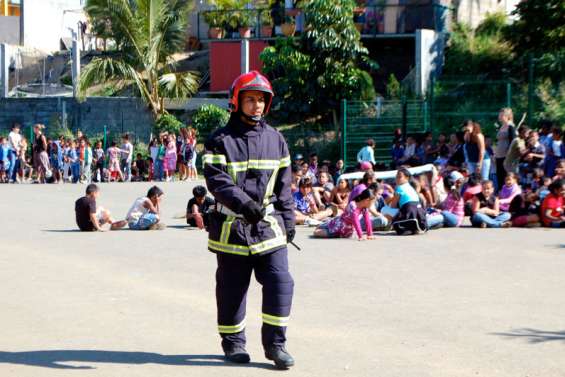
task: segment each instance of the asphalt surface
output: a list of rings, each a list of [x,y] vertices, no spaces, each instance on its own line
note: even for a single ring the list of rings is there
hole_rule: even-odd
[[[289,376],[395,376],[405,377],[522,376],[565,377],[565,230],[538,229],[442,229],[420,236],[381,235],[373,242],[310,239],[311,228],[299,228],[296,241],[303,249],[302,253],[290,248],[290,266],[296,282],[294,305],[288,335],[288,348],[296,360],[296,367],[287,372],[277,372],[263,356],[260,344],[260,287],[253,281],[248,300],[247,331],[252,363],[243,367],[224,363],[216,331],[214,287],[215,257],[206,250],[206,232],[185,229],[183,220],[173,218],[183,213],[193,185],[186,183],[163,183],[165,231],[139,232],[126,230],[101,233],[79,233],[74,225],[74,200],[81,196],[85,185],[0,185],[0,297],[1,301],[0,376],[34,377],[41,376],[262,376],[283,373]],[[135,197],[144,195],[150,184],[103,184],[99,204],[111,210],[117,219],[124,216]]]

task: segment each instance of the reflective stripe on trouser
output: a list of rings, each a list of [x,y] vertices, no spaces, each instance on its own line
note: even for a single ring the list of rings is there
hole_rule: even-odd
[[[218,312],[218,325],[224,349],[233,344],[245,344],[246,340],[244,331],[246,311],[246,298],[252,271],[254,270],[257,281],[262,285],[263,300],[262,309],[263,326],[262,331],[262,342],[265,347],[274,344],[284,344],[286,340],[286,328],[291,308],[294,283],[288,269],[287,248],[266,255],[247,257],[221,253],[217,253],[218,268],[216,274],[216,297]]]

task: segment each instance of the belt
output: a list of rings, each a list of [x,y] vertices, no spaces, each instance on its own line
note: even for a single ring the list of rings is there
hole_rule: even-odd
[[[223,214],[227,216],[230,216],[242,219],[244,218],[243,215],[239,214],[236,213],[227,207],[221,204],[217,203],[216,203],[215,207],[215,211],[216,211]],[[273,204],[269,204],[268,206],[264,207],[265,211],[265,215],[269,215],[275,212],[275,210]]]

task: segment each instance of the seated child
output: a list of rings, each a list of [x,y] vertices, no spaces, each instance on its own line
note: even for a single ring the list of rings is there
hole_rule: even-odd
[[[153,186],[149,190],[146,197],[137,198],[128,212],[126,218],[129,228],[133,230],[161,230],[165,228],[164,224],[160,222],[160,203],[164,194],[162,190],[157,186]]]
[[[565,212],[564,208],[565,204],[565,180],[562,179],[552,182],[549,188],[550,193],[544,198],[541,208],[541,215],[544,226],[555,228],[565,228]]]
[[[197,227],[200,229],[205,229],[207,226],[207,218],[205,215],[209,210],[215,203],[214,199],[207,196],[207,191],[205,187],[199,185],[194,188],[192,192],[194,197],[190,199],[187,205],[186,216],[187,224],[193,227]]]
[[[473,198],[471,222],[473,226],[483,228],[490,227],[494,228],[507,227],[511,227],[511,215],[507,212],[502,212],[500,209],[500,203],[498,198],[494,194],[494,185],[492,181],[488,180],[482,182],[482,192],[478,194]]]
[[[371,189],[366,189],[361,193],[351,202],[347,206],[344,212],[340,215],[318,226],[314,232],[314,237],[325,238],[350,238],[355,230],[360,242],[367,239],[374,239],[372,232],[372,227],[369,209],[373,204],[375,198]],[[364,221],[367,232],[367,236],[364,237],[360,222],[360,216],[363,216]]]
[[[319,207],[326,206],[330,205],[332,197],[332,190],[334,189],[334,185],[331,181],[331,178],[328,172],[323,171],[318,174],[318,181],[313,188],[314,195],[316,200]]]
[[[339,209],[344,210],[347,206],[348,202],[348,198],[350,194],[349,184],[346,179],[338,180],[338,183],[332,191],[331,203],[336,205]]]
[[[521,194],[522,190],[518,183],[518,178],[517,174],[511,172],[507,174],[505,179],[505,183],[501,189],[500,189],[498,197],[499,197],[500,209],[502,211],[508,211],[512,200],[517,195]]]
[[[141,153],[137,153],[136,158],[137,159],[133,162],[132,169],[136,167],[137,173],[135,179],[135,181],[145,181],[147,176],[148,176],[148,168],[146,160],[142,157]]]
[[[96,207],[96,200],[99,196],[99,187],[95,184],[89,184],[86,189],[86,195],[78,199],[75,203],[75,212],[77,225],[81,231],[103,231],[102,226],[106,224],[110,224],[110,229],[113,230],[120,229],[126,225],[126,221],[118,221],[116,222],[112,219],[109,211],[101,207]]]
[[[469,176],[467,183],[463,189],[463,196],[465,212],[465,215],[470,216],[472,215],[472,208],[473,198],[482,191],[482,186],[479,174],[474,173]]]
[[[420,196],[414,187],[410,184],[411,174],[406,168],[401,168],[397,170],[395,194],[390,204],[390,207],[398,209],[393,219],[393,226],[398,234],[403,234],[410,230],[414,235],[427,227],[426,224],[425,212],[423,209]],[[384,210],[383,208],[383,213],[387,215]]]
[[[295,206],[296,225],[305,225],[312,226],[319,225],[321,220],[323,220],[335,214],[333,209],[337,210],[337,206],[330,209],[320,210],[316,204],[312,191],[312,180],[308,177],[303,177],[299,183],[299,190],[293,194]]]
[[[536,193],[530,190],[527,192],[523,192],[515,197],[510,204],[509,211],[511,215],[512,226],[517,227],[536,227],[540,226],[539,207],[538,201],[539,197]]]
[[[452,171],[450,174],[444,177],[443,182],[445,190],[448,193],[446,198],[440,206],[443,223],[443,227],[459,227],[462,223],[465,215],[464,208],[464,201],[461,195],[461,189],[465,179],[463,175],[457,171]],[[429,222],[427,226],[430,226]]]

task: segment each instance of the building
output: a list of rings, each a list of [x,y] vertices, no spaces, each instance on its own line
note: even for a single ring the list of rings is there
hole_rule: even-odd
[[[463,22],[475,26],[489,13],[500,11],[510,14],[520,0],[357,0],[358,5],[354,13],[354,21],[372,58],[378,62],[381,68],[373,77],[378,92],[384,93],[388,78],[393,75],[407,87],[419,94],[426,93],[431,79],[440,73],[443,60],[443,51],[453,22]],[[226,90],[228,85],[226,70],[237,72],[239,68],[239,59],[233,59],[233,54],[239,51],[237,44],[241,39],[242,30],[227,22],[220,36],[211,34],[206,15],[215,8],[207,1],[198,1],[194,14],[190,16],[190,26],[189,33],[209,47],[210,51],[211,91]],[[258,10],[248,12],[253,24],[248,36],[255,52],[251,56],[252,62],[261,51],[260,47],[273,43],[273,37],[287,32],[290,26],[291,33],[298,33],[303,30],[304,19],[299,10],[293,9],[291,0],[279,1],[284,11],[284,16],[280,18],[284,24],[291,20],[289,25],[278,23],[273,18],[272,10],[266,10],[262,1],[255,2],[253,6]],[[224,19],[233,19],[234,11],[225,10]],[[234,67],[226,67],[226,61],[231,61]],[[264,28],[267,21],[275,24]]]
[[[50,53],[60,50],[64,41],[72,38],[72,32],[77,30],[78,22],[86,20],[83,10],[86,0],[0,0],[0,42],[39,50]]]

